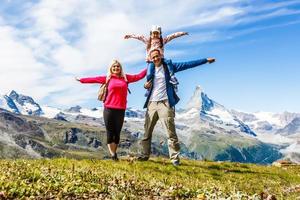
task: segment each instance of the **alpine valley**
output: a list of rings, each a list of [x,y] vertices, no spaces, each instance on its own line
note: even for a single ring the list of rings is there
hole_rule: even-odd
[[[268,164],[279,159],[287,159],[300,164],[300,113],[269,113],[265,112],[247,113],[228,109],[210,98],[203,91],[200,86],[197,86],[192,97],[185,107],[176,111],[176,129],[181,145],[181,153],[183,157],[200,160],[231,161],[253,163]],[[103,107],[89,109],[76,106],[64,110],[47,106],[40,105],[30,97],[12,91],[7,95],[0,95],[0,158],[51,158],[56,157],[104,159],[108,157],[105,129],[102,116]],[[121,140],[118,151],[121,156],[136,155],[140,149],[139,142],[143,135],[144,117],[145,111],[132,108],[127,108],[126,115],[121,135]],[[162,127],[159,122],[154,131],[152,142],[152,154],[158,156],[168,156],[167,138]]]

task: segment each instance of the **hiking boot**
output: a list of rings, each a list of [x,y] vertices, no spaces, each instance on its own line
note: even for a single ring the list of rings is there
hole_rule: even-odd
[[[116,153],[115,154],[111,156],[111,159],[114,161],[118,161],[119,160]]]
[[[140,161],[148,161],[149,159],[149,157],[146,157],[141,156],[137,157],[137,160]]]
[[[178,90],[178,86],[177,85],[173,85],[174,90],[177,94]]]
[[[176,160],[172,161],[173,166],[177,167],[177,166],[181,165],[180,164],[179,160]]]

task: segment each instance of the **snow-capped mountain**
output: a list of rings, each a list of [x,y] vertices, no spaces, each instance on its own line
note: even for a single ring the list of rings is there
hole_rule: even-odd
[[[57,115],[61,115],[64,114],[64,116],[71,116],[75,117],[79,115],[86,116],[93,118],[102,118],[103,116],[103,107],[99,107],[90,109],[83,108],[77,105],[78,106],[72,107],[71,107],[68,109],[63,110],[47,106],[41,106],[44,113],[42,116],[49,118],[56,118]],[[132,108],[127,108],[125,112],[125,118],[136,118],[143,119],[145,114],[145,111]]]
[[[9,96],[5,95],[0,95],[0,108],[2,108],[11,112],[18,114],[20,114],[20,113],[15,103],[14,102]]]
[[[280,151],[284,156],[284,158],[292,160],[292,161],[300,163],[300,152],[299,148],[300,138],[300,113],[291,113],[287,112],[281,113],[259,112],[253,113],[247,113],[235,111],[232,111],[234,114],[244,121],[248,126],[254,130],[257,135],[257,138],[261,141],[272,144],[280,145],[283,147]]]
[[[13,90],[9,95],[0,95],[0,107],[7,110],[17,114],[29,115],[40,116],[44,113],[38,103],[35,102],[31,97],[20,94]]]
[[[291,136],[295,134],[300,133],[300,117],[295,117],[294,119],[283,128],[277,130],[276,133],[284,136]]]
[[[210,123],[218,124],[218,126],[226,127],[232,129],[239,129],[243,133],[254,136],[256,136],[255,132],[252,131],[250,127],[237,117],[233,113],[227,109],[222,105],[209,98],[202,90],[200,86],[197,86],[195,90],[193,95],[187,104],[186,109],[183,109],[177,118],[181,120],[191,121],[191,118],[200,118],[202,121]]]
[[[198,159],[229,160],[243,162],[248,162],[269,163],[283,156],[300,162],[299,156],[300,120],[300,114],[294,113],[289,113],[277,114],[264,112],[252,113],[247,113],[228,109],[210,98],[203,91],[200,86],[197,86],[193,95],[184,109],[181,109],[176,112],[176,130],[185,149],[183,155],[191,158]],[[104,126],[102,117],[103,113],[103,107],[88,109],[77,106],[71,107],[68,109],[62,109],[45,106],[40,106],[30,97],[21,95],[13,91],[8,95],[0,96],[0,107],[17,114],[30,115],[35,115],[67,122],[80,123],[95,126]],[[124,131],[141,138],[143,132],[145,111],[132,108],[128,108],[125,113]],[[158,123],[154,131],[154,143],[159,144],[167,137],[162,126]],[[164,142],[164,152],[168,148]]]
[[[300,117],[300,113],[291,113],[287,112],[281,113],[261,112],[249,113],[232,110],[232,113],[239,118],[251,128],[257,132],[262,133],[274,133],[278,130],[283,128],[293,121],[295,118]]]

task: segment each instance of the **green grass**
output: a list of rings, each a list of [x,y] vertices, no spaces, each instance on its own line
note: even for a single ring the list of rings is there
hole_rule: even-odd
[[[220,163],[216,162],[205,162],[199,161],[183,160],[179,167],[173,167],[167,159],[161,158],[154,158],[146,162],[139,162],[129,159],[123,159],[119,162],[115,162],[108,160],[82,160],[60,159],[22,160],[0,160],[0,200],[2,195],[8,198],[27,199],[59,198],[63,199],[70,198],[91,199],[95,198],[104,199],[167,199],[184,199],[188,198],[193,199],[219,199],[231,197],[231,199],[260,199],[259,194],[265,192],[275,195],[277,199],[293,200],[300,196],[300,191],[295,191],[292,189],[300,186],[300,166],[296,166],[285,168],[225,162]]]

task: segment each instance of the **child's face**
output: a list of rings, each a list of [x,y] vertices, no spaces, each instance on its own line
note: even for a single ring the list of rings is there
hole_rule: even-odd
[[[160,33],[156,31],[151,33],[151,38],[154,39],[158,39],[160,37]]]

